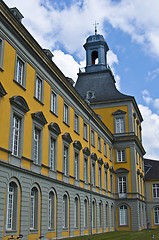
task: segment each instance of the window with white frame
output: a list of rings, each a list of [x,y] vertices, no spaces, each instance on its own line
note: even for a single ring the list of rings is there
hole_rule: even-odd
[[[43,99],[41,98],[43,98],[42,93],[43,95],[43,88],[42,90],[43,86],[42,87],[43,84],[42,79],[37,76],[36,75],[35,86],[35,98],[39,100],[41,103]]]
[[[74,215],[75,213],[74,218],[74,226],[75,228],[79,228],[79,201],[78,197],[75,197],[74,204]]]
[[[126,205],[121,205],[119,208],[119,222],[120,226],[127,226],[128,224],[128,209]]]
[[[26,68],[25,70],[26,66],[25,68],[25,62],[18,56],[16,56],[16,62],[15,77],[15,81],[21,85],[23,85],[24,87],[25,83],[25,74]]]
[[[51,100],[50,111],[55,114],[57,114],[57,95],[52,89],[51,92]]]
[[[34,128],[34,135],[33,150],[33,160],[35,164],[38,164],[39,162],[39,157],[40,151],[39,153],[40,149],[40,130],[36,128]]]
[[[87,197],[84,201],[84,227],[87,228],[88,226],[88,202]]]
[[[3,71],[3,64],[4,50],[4,39],[0,38],[0,70]]]
[[[98,135],[98,151],[102,152],[101,151],[101,139]]]
[[[105,170],[105,188],[107,191],[108,187],[108,181],[107,170]]]
[[[16,183],[14,182],[10,182],[8,186],[7,201],[7,215],[6,226],[6,230],[16,230],[17,215],[18,199],[18,188]]]
[[[95,167],[95,163],[96,162],[92,161],[92,183],[94,187],[96,184],[96,178]]]
[[[99,202],[99,226],[101,229],[102,225],[102,202]]]
[[[152,183],[152,188],[153,198],[159,198],[159,184],[158,183],[154,183],[153,185]]]
[[[63,200],[63,228],[66,229],[68,228],[68,196],[65,194],[64,193]]]
[[[126,193],[127,189],[126,188],[126,177],[124,176],[120,177],[118,177],[118,193]]]
[[[79,116],[76,114],[74,114],[74,131],[77,133],[79,133]]]
[[[142,185],[142,178],[140,178],[140,184],[141,188],[140,186],[141,190],[141,196],[142,194],[142,188],[143,190]]]
[[[113,148],[109,147],[109,160],[112,161],[112,149]]]
[[[38,229],[38,191],[36,187],[34,187],[31,189],[30,202],[30,230]]]
[[[106,226],[108,226],[108,214],[109,212],[108,207],[108,203],[106,203],[105,208],[105,216],[106,220],[105,218],[106,222]]]
[[[83,123],[83,138],[86,140],[88,140],[88,128],[86,123]]]
[[[91,130],[91,142],[92,146],[95,146],[95,134],[94,130]]]
[[[75,180],[79,180],[79,155],[76,151],[74,154],[74,174]]]
[[[126,149],[120,149],[122,150],[117,150],[116,154],[117,152],[117,162],[125,162],[126,161],[125,150]]]
[[[159,207],[155,207],[154,210],[154,222],[155,224],[159,224]]]
[[[96,203],[94,199],[92,202],[92,227],[95,228],[96,224]]]
[[[69,107],[65,102],[64,104],[64,110],[63,115],[64,113],[63,118],[64,123],[69,124]]]
[[[107,145],[104,141],[104,156],[107,157]]]
[[[84,182],[87,183],[88,183],[88,158],[84,157]]]
[[[50,168],[51,170],[55,170],[56,168],[56,138],[55,140],[52,136],[50,139]]]
[[[48,229],[55,229],[55,195],[53,191],[51,191],[49,192],[48,207]]]
[[[69,161],[68,156],[68,147],[64,145],[63,152],[63,169],[64,175],[68,175],[68,159]]]
[[[13,155],[17,156],[19,155],[19,151],[20,135],[20,127],[21,119],[15,115],[13,117],[12,135],[12,144],[11,148],[12,154],[15,154]]]
[[[99,180],[98,178],[99,184],[99,188],[102,188],[102,170],[101,166],[99,166],[98,170],[98,174]]]
[[[112,174],[110,174],[110,191],[112,194],[113,189],[112,176]]]
[[[116,133],[124,133],[124,118],[122,117],[116,117],[115,120]]]

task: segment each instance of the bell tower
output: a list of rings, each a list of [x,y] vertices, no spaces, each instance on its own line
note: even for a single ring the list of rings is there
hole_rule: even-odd
[[[86,43],[84,45],[85,51],[86,49],[86,64],[85,71],[88,72],[94,72],[101,71],[107,69],[107,52],[109,49],[107,44],[105,41],[103,36],[98,34],[96,28],[95,29],[95,34],[90,36],[86,39]]]

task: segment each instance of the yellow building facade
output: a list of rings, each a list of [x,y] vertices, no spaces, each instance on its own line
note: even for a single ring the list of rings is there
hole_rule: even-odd
[[[144,166],[143,157],[145,151],[142,145],[141,130],[142,118],[134,98],[120,93],[116,90],[114,77],[103,56],[108,51],[108,47],[102,35],[94,35],[89,37],[85,45],[87,60],[85,72],[79,72],[75,88],[72,80],[66,77],[53,62],[51,50],[42,49],[21,23],[23,15],[15,8],[9,9],[1,0],[0,5],[2,12],[0,28],[0,156],[1,205],[0,214],[0,239],[7,240],[10,235],[17,236],[23,233],[23,239],[33,240],[43,235],[45,239],[52,239],[119,230],[139,230],[147,228],[146,215],[146,201],[144,187]],[[94,85],[97,79],[101,79],[101,87],[103,77],[112,90],[113,94],[98,92],[93,84],[93,89],[88,89],[90,78]],[[99,59],[98,65],[94,63],[95,58]],[[101,98],[97,97],[101,94]]]

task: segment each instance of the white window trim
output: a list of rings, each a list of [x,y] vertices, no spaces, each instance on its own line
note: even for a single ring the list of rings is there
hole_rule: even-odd
[[[0,54],[1,52],[0,57],[0,71],[4,71],[3,68],[3,64],[4,54],[4,50],[5,40],[4,39],[0,37]]]
[[[88,126],[84,121],[83,123],[83,137],[87,142],[88,140]]]
[[[159,198],[159,183],[153,183],[152,186],[152,192],[153,198]],[[155,195],[154,193],[155,191]]]
[[[56,92],[52,89],[51,90],[50,105],[50,111],[57,116],[58,116],[58,96]]]
[[[79,134],[79,118],[78,114],[75,113],[74,116],[74,131]]]
[[[126,162],[126,149],[117,149],[116,152],[116,159],[118,163],[122,162]]]
[[[67,125],[69,125],[69,105],[65,102],[64,101],[63,110],[63,122]]]

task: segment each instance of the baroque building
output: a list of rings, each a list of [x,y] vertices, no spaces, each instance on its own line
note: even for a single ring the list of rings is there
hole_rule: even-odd
[[[134,97],[122,94],[116,89],[114,77],[107,63],[107,52],[109,48],[102,35],[96,33],[88,37],[84,46],[86,53],[86,68],[79,71],[75,87],[71,78],[66,78],[52,60],[53,56],[50,50],[41,48],[36,41],[22,24],[22,14],[15,8],[10,9],[0,0],[1,19],[0,26],[0,161],[0,190],[1,194],[0,201],[1,205],[0,212],[0,239],[7,240],[10,235],[16,236],[23,234],[23,240],[33,240],[44,234],[44,239],[52,239],[99,233],[118,230],[140,230],[159,226],[159,179],[155,169],[159,168],[156,161],[150,160],[145,160],[145,171],[143,157],[145,153],[142,143],[141,123],[143,120]]]

